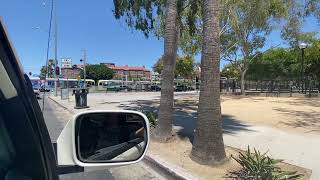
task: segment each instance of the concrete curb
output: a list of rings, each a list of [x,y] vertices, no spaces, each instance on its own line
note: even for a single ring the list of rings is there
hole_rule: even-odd
[[[188,173],[187,170],[173,164],[169,163],[158,156],[156,155],[148,154],[144,157],[143,161],[152,166],[156,169],[158,169],[164,173],[169,179],[188,180],[200,180],[200,178],[198,177],[196,177]],[[60,107],[69,112],[72,114],[73,114],[77,113],[73,111],[66,107],[56,100],[48,96],[48,99],[52,100],[55,103]]]
[[[187,172],[188,171],[178,166],[172,164],[162,159],[158,156],[157,155],[147,154],[144,158],[143,160],[148,162],[146,163],[148,164],[152,164],[150,165],[155,166],[156,169],[160,169],[160,170],[168,175],[173,179],[184,180],[200,180],[200,178],[198,177],[196,177]]]
[[[74,114],[76,113],[72,110],[71,110],[60,103],[54,99],[49,96],[48,95],[48,99],[52,100],[52,101],[58,105],[60,107],[69,112],[73,114]]]

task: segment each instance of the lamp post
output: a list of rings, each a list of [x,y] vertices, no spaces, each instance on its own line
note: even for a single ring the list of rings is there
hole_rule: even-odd
[[[304,50],[306,49],[307,45],[306,43],[301,43],[300,42],[299,47],[301,50],[301,75],[300,79],[301,81],[301,89],[303,93],[305,82],[304,81]]]
[[[230,89],[229,77],[230,79],[229,75],[230,69],[228,68],[226,69],[227,73],[227,91],[229,92],[231,88]]]

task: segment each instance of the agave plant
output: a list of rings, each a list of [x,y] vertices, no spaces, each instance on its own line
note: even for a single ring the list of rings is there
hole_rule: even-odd
[[[141,112],[146,115],[149,120],[150,126],[152,127],[156,127],[158,119],[158,116],[156,111],[146,110],[143,108],[141,107],[137,109],[136,110]]]
[[[152,127],[156,127],[157,123],[157,119],[158,121],[157,117],[157,113],[153,111],[146,111],[148,112],[144,112],[144,113],[147,117],[149,120],[151,128]]]
[[[281,160],[277,160],[273,159],[266,155],[267,153],[268,152],[262,153],[254,148],[254,152],[251,152],[249,147],[248,145],[248,149],[245,153],[239,152],[238,158],[232,156],[232,158],[240,164],[242,168],[240,171],[236,172],[232,172],[230,173],[234,175],[232,177],[236,178],[252,180],[286,180],[288,179],[293,180],[298,179],[303,175],[297,173],[296,171],[282,171],[280,167],[276,165],[281,162],[283,161]]]

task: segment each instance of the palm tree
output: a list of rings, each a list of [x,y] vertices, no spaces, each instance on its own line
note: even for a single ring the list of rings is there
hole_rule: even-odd
[[[221,107],[220,100],[220,62],[219,17],[219,0],[203,0],[202,4],[203,10],[203,30],[202,45],[201,68],[201,81],[199,102],[198,111],[197,125],[194,137],[191,155],[192,159],[202,164],[216,164],[224,160],[226,156],[223,139],[222,132]]]
[[[177,24],[178,13],[177,10],[177,0],[167,0],[166,5],[165,25],[164,44],[164,64],[162,72],[161,96],[160,100],[159,117],[159,122],[157,128],[156,126],[155,134],[154,138],[160,141],[165,141],[172,136],[172,128],[173,112],[174,78],[174,73],[176,61],[177,47],[177,40],[179,32]]]

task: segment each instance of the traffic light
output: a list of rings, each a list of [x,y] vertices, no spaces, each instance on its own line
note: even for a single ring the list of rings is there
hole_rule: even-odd
[[[55,66],[55,71],[56,75],[60,75],[60,70],[58,66],[56,68]]]

